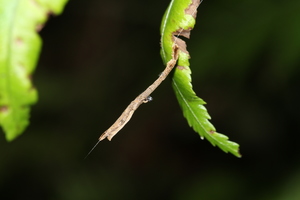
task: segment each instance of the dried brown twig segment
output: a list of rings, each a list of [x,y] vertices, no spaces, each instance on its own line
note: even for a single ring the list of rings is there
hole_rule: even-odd
[[[172,48],[172,59],[167,63],[166,67],[162,73],[160,75],[157,80],[155,80],[153,84],[152,84],[143,92],[132,101],[127,107],[121,115],[110,128],[105,131],[99,138],[99,142],[100,141],[106,138],[110,140],[126,125],[131,118],[135,111],[142,103],[146,103],[148,102],[148,98],[153,91],[157,88],[168,75],[174,67],[175,66],[178,59],[178,45],[174,44]]]

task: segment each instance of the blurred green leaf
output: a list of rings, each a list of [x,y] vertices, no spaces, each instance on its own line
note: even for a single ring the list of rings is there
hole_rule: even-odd
[[[39,55],[42,41],[37,33],[40,30],[47,19],[50,13],[59,14],[68,0],[32,0],[28,1],[24,0],[0,0],[0,123],[6,135],[6,139],[10,141],[14,139],[23,132],[29,123],[29,119],[30,105],[36,103],[38,97],[36,89],[33,86],[31,80],[31,76],[36,66]]]
[[[229,152],[238,157],[240,157],[239,150],[239,144],[229,141],[227,136],[217,133],[215,128],[209,121],[210,117],[205,107],[203,106],[205,103],[201,98],[197,97],[192,88],[191,79],[191,71],[189,67],[189,54],[186,48],[186,43],[177,36],[180,35],[189,38],[190,30],[194,28],[197,8],[200,3],[200,0],[172,0],[163,17],[161,28],[161,55],[165,65],[172,57],[172,47],[175,42],[179,47],[179,53],[178,62],[172,80],[172,84],[179,103],[183,111],[183,113],[189,124],[199,134],[201,138],[206,138],[213,146],[217,146],[225,152]]]

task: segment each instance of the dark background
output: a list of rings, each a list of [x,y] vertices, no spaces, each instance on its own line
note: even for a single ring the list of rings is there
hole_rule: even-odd
[[[170,0],[126,0],[88,0],[71,0],[62,15],[51,18],[40,34],[44,42],[39,63],[33,81],[39,92],[39,101],[31,110],[31,124],[22,136],[10,143],[6,142],[3,133],[0,139],[0,199],[86,200],[103,199],[122,199],[223,200],[300,200],[299,124],[300,22],[300,1],[293,0],[289,1],[264,0],[240,1],[205,0],[199,8],[196,26],[187,42],[191,58],[193,86],[197,94],[207,102],[207,108],[218,131],[229,136],[231,140],[240,144],[242,158],[237,158],[214,147],[206,140],[202,140],[188,125],[182,114],[168,79],[152,94],[154,101],[141,106],[128,124],[111,142],[102,141],[87,159],[83,159],[96,142],[98,138],[119,116],[125,107],[153,81],[164,68],[159,53],[159,29],[162,16]]]

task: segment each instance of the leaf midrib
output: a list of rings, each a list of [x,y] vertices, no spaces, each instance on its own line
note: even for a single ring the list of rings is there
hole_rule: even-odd
[[[13,63],[12,64],[13,48],[13,39],[14,35],[15,23],[17,15],[18,5],[20,4],[20,0],[14,0],[14,5],[13,5],[9,16],[8,19],[12,19],[9,21],[11,22],[7,24],[9,25],[8,31],[7,50],[7,57],[5,63],[6,63],[5,67],[6,67],[6,78],[7,97],[10,104],[9,106],[11,118],[14,121],[15,125],[18,121],[17,118],[18,118],[16,113],[15,110],[15,101],[11,82],[12,82],[11,78],[12,74],[13,76],[11,68]]]
[[[188,103],[186,99],[180,90],[175,80],[174,79],[172,80],[175,87],[177,91],[184,103],[187,107],[190,112],[194,118],[204,131],[206,133],[206,137],[208,137],[215,141],[215,143],[218,147],[219,145],[217,144],[219,144],[226,148],[232,150],[229,152],[236,152],[236,150],[230,147],[228,146],[230,145],[225,145],[225,143],[224,142],[220,142],[220,141],[216,139],[208,133],[204,127],[200,122],[196,116],[196,115],[191,107]],[[204,135],[203,137],[205,137]],[[229,140],[228,142],[230,142]]]
[[[160,34],[165,35],[165,31],[167,26],[166,26],[170,13],[170,11],[173,6],[174,0],[172,0],[165,14],[165,19],[162,27],[163,27],[161,32],[163,32]],[[166,55],[165,51],[166,52],[163,44],[165,43],[164,41],[164,37],[161,37],[161,43],[162,53],[165,61],[167,62],[166,59]]]

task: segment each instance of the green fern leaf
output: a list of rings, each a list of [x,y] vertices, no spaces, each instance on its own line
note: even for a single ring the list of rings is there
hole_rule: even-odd
[[[213,125],[209,122],[210,116],[204,106],[205,102],[201,98],[197,97],[192,88],[191,79],[191,71],[189,67],[189,53],[186,49],[186,45],[184,41],[177,36],[183,36],[189,39],[190,32],[193,28],[195,24],[195,20],[197,9],[200,3],[200,0],[172,0],[163,17],[161,28],[161,55],[165,65],[172,57],[172,46],[176,43],[179,47],[179,53],[177,65],[172,80],[172,85],[179,103],[183,111],[184,116],[187,120],[189,125],[199,134],[201,138],[206,138],[213,146],[217,146],[225,152],[229,152],[238,157],[242,157],[239,153],[239,144],[229,141],[227,136],[216,132],[216,130]]]
[[[13,140],[25,130],[29,123],[29,118],[30,106],[36,102],[38,97],[36,89],[33,86],[31,80],[31,76],[36,66],[41,46],[41,39],[37,33],[48,18],[49,13],[60,14],[62,10],[67,1],[68,0],[0,0],[0,124],[5,132],[6,138],[9,141]]]

